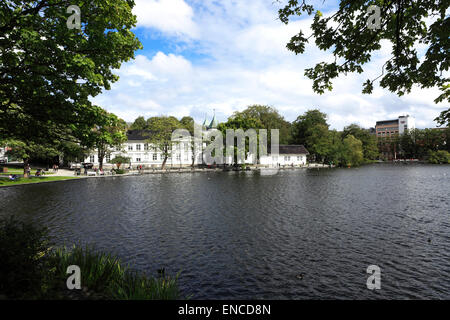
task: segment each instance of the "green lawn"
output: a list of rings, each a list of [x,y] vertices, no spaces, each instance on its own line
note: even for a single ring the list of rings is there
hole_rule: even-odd
[[[19,178],[15,181],[11,181],[6,178],[0,178],[0,187],[5,186],[17,185],[34,183],[43,182],[58,181],[65,180],[78,179],[78,177],[62,177],[58,176],[54,177],[50,177],[46,176],[42,177],[33,177],[35,176],[28,178]]]
[[[23,174],[23,168],[9,167],[7,167],[8,171],[8,172],[5,173],[3,172],[2,171],[3,166],[0,165],[0,175],[18,174]],[[36,169],[31,169],[31,174],[34,175],[35,175],[36,171]],[[49,171],[44,173],[47,175],[52,174],[54,173],[50,171]]]

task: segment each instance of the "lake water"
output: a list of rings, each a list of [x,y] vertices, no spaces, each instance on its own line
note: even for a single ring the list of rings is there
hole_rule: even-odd
[[[86,179],[57,183],[0,188],[1,216],[12,214],[48,227],[58,244],[89,243],[115,254],[137,269],[156,276],[156,269],[165,267],[166,272],[173,275],[181,271],[179,283],[183,293],[195,299],[293,299],[430,298],[450,298],[450,166],[376,164],[353,169],[307,169],[283,171],[276,175],[262,175],[257,172],[229,172],[191,173]],[[370,264],[381,267],[381,290],[367,290],[366,282],[369,275],[365,271]]]

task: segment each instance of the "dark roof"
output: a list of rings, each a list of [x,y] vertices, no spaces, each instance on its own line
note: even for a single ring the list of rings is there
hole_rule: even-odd
[[[388,120],[378,121],[377,120],[376,125],[383,125],[394,124],[398,124],[398,119],[394,119],[396,120]]]
[[[152,132],[149,130],[128,130],[127,132],[127,136],[128,140],[144,140],[149,139],[150,136]]]
[[[308,150],[303,146],[305,145],[279,145],[279,154],[309,154]],[[269,154],[270,152],[270,148],[268,152]]]

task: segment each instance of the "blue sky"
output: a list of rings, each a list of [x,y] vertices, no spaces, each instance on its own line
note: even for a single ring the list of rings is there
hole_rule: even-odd
[[[416,88],[410,94],[400,98],[384,89],[377,87],[372,95],[361,94],[363,80],[377,77],[386,58],[390,57],[390,46],[387,42],[367,66],[365,74],[342,76],[334,82],[334,91],[321,95],[315,94],[311,88],[313,82],[304,76],[304,69],[313,66],[318,62],[335,60],[329,52],[320,51],[312,45],[307,45],[306,54],[297,56],[285,48],[289,38],[301,29],[308,35],[311,18],[307,16],[285,25],[277,19],[277,11],[281,4],[271,0],[136,0],[134,11],[138,18],[138,25],[134,31],[145,48],[137,51],[135,60],[126,63],[116,72],[121,78],[111,89],[92,99],[97,104],[118,115],[127,121],[132,121],[138,116],[173,115],[179,118],[188,114],[201,123],[206,115],[210,119],[215,108],[218,119],[223,121],[235,111],[244,109],[250,104],[263,104],[275,107],[290,122],[310,108],[318,108],[327,114],[332,128],[340,129],[351,123],[357,123],[365,127],[375,126],[375,121],[394,118],[402,114],[414,115],[418,127],[435,127],[433,120],[440,112],[448,107],[444,103],[437,105],[432,101],[440,94],[437,89],[423,90]],[[315,0],[323,13],[332,13],[339,2]]]

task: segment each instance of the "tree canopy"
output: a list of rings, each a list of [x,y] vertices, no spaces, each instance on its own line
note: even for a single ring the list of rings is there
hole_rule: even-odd
[[[261,128],[267,129],[268,136],[268,140],[269,146],[271,140],[270,129],[279,129],[279,144],[289,144],[291,140],[291,126],[290,122],[286,121],[282,115],[274,108],[269,106],[259,105],[250,105],[244,110],[240,112],[235,112],[232,117],[239,117],[243,119],[258,119],[263,127]]]
[[[293,16],[314,15],[312,26],[312,34],[307,36],[303,30],[291,38],[286,47],[296,54],[304,53],[306,45],[313,36],[317,48],[324,50],[332,50],[334,61],[320,62],[314,67],[305,70],[305,75],[313,81],[313,91],[322,94],[326,90],[332,90],[332,80],[343,74],[354,72],[360,73],[364,71],[363,66],[369,62],[375,52],[381,49],[383,40],[392,43],[391,57],[385,61],[379,76],[374,79],[368,79],[363,86],[363,93],[372,93],[374,82],[380,78],[380,86],[389,90],[400,96],[410,92],[414,83],[423,88],[439,87],[442,93],[435,99],[436,103],[446,100],[450,102],[450,89],[448,69],[450,62],[450,19],[446,12],[449,6],[448,0],[341,0],[335,13],[326,16],[306,0],[291,0],[278,12],[280,20],[287,24]],[[368,8],[373,5],[380,7],[380,28],[370,28],[368,22],[372,14]],[[450,109],[443,112],[437,120],[442,124],[449,123]],[[418,45],[425,48],[425,53],[418,49]]]
[[[307,140],[308,136],[311,132],[308,132],[313,126],[320,125],[326,126],[328,130],[327,115],[323,113],[317,109],[312,109],[314,110],[309,110],[302,115],[298,116],[296,120],[293,122],[292,129],[292,141],[296,144],[304,144],[307,148],[310,147]]]
[[[178,119],[172,116],[160,116],[158,117],[150,117],[147,121],[147,125],[151,132],[146,140],[147,142],[152,144],[156,146],[162,153],[163,158],[162,168],[164,168],[168,158],[172,156],[172,148],[173,144],[172,139],[172,133],[177,129],[182,128]]]
[[[136,118],[132,125],[130,126],[130,130],[143,130],[147,127],[147,123],[144,117],[142,116],[138,116],[140,117]]]
[[[7,0],[0,3],[0,123],[0,135],[4,138],[11,138],[38,143],[46,143],[51,139],[65,138],[68,129],[72,136],[81,139],[85,138],[98,120],[103,114],[103,110],[90,102],[89,98],[97,95],[104,89],[110,89],[111,83],[117,81],[118,76],[113,73],[113,69],[118,69],[122,63],[134,57],[134,52],[142,46],[131,30],[136,24],[136,18],[131,11],[135,2],[131,0],[102,0],[82,1],[77,4],[81,10],[81,29],[69,29],[66,24],[70,14],[65,12],[74,1],[64,0]]]
[[[103,161],[105,157],[111,153],[112,149],[116,147],[120,147],[127,139],[126,132],[127,128],[127,124],[124,120],[119,118],[115,115],[111,113],[105,111],[102,119],[103,119],[102,123],[96,125],[92,130],[90,136],[90,143],[93,148],[97,149],[98,156],[99,168],[101,171],[103,168]]]

